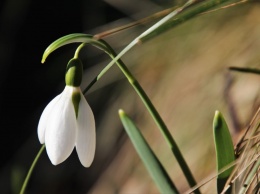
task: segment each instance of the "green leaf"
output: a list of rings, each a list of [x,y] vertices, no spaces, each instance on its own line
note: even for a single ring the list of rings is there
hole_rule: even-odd
[[[164,168],[158,159],[155,155],[146,141],[138,129],[130,118],[125,114],[123,110],[119,110],[119,115],[125,129],[134,146],[136,150],[143,162],[146,167],[152,178],[156,184],[160,192],[163,193],[168,194],[179,193],[176,188],[174,184],[171,180],[169,176]]]
[[[181,24],[200,15],[202,13],[210,10],[211,9],[233,0],[209,0],[203,1],[189,0],[185,5],[175,10],[169,14],[169,15],[177,11],[178,11],[178,9],[182,10],[190,5],[189,9],[186,10],[182,12],[177,12],[180,13],[178,17],[176,17],[177,14],[168,21],[159,26],[159,27],[148,33],[147,33],[139,39],[140,42],[144,42],[149,40],[159,35],[160,35],[168,30]]]
[[[93,37],[92,35],[80,33],[73,33],[75,34],[70,34],[62,37],[58,39],[48,46],[44,52],[43,56],[42,57],[42,61],[40,62],[44,63],[46,59],[52,52],[61,47],[68,44],[75,43],[90,43],[97,47],[102,48],[100,49],[105,50],[107,49],[103,47],[105,46],[99,41],[94,38]]]
[[[216,110],[213,122],[213,129],[215,145],[217,162],[217,168],[218,172],[220,172],[229,165],[235,161],[235,158],[233,144],[231,136],[228,127],[224,118],[220,112]],[[221,192],[224,188],[226,182],[232,172],[233,168],[234,167],[231,167],[226,170],[218,175],[217,180],[217,185],[218,193],[222,193]],[[229,189],[228,192],[231,192],[231,189]]]

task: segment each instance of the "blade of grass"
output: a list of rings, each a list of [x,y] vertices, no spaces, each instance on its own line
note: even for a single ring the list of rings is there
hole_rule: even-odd
[[[231,136],[228,127],[224,118],[220,112],[216,110],[213,122],[213,130],[215,146],[216,151],[217,165],[217,169],[219,173],[219,171],[235,161],[235,157],[233,144]],[[225,186],[226,182],[231,174],[234,167],[232,167],[223,172],[218,175],[217,180],[217,187],[218,193],[221,193]],[[226,192],[227,193],[231,193],[231,188]]]
[[[239,194],[245,194],[247,191],[250,185],[250,184],[254,178],[255,176],[259,176],[257,174],[258,172],[256,171],[259,171],[260,162],[259,158],[257,158],[254,165],[253,164],[253,168],[250,171],[244,183],[239,192]]]
[[[192,19],[201,14],[211,9],[228,2],[232,0],[210,0],[206,1],[202,1],[201,3],[195,5],[195,3],[199,2],[200,1],[195,1],[190,4],[195,6],[190,6],[190,8],[186,10],[187,11],[180,13],[182,12],[177,13],[180,15],[177,18],[175,17],[177,14],[174,15],[174,19],[172,16],[171,19],[172,20],[167,20],[167,21],[163,23],[155,29],[154,30],[142,35],[139,39],[138,38],[139,42],[144,42],[149,40],[159,35],[160,35],[170,29],[189,20],[190,19]]]
[[[95,38],[98,39],[102,39],[120,32],[126,30],[127,30],[133,27],[147,23],[152,22],[157,19],[159,19],[166,16],[168,14],[176,9],[176,7],[172,7],[161,11],[160,11],[152,15],[134,22],[121,26],[113,28],[108,30],[94,35]],[[221,6],[221,7],[216,6],[216,8],[212,7],[213,8],[209,10],[201,13],[197,15],[194,15],[194,17],[200,15],[204,14],[203,15],[207,14],[221,10],[233,7],[244,3],[248,2],[248,0],[241,0],[237,2],[236,2]],[[181,17],[181,13],[180,15],[179,19]],[[185,20],[188,21],[188,20],[189,19]],[[187,12],[189,12],[188,10]],[[184,20],[183,22],[185,22]],[[179,24],[181,24],[180,22]]]
[[[171,180],[169,176],[164,168],[142,135],[139,130],[134,123],[126,114],[123,110],[119,110],[119,115],[122,123],[126,131],[136,150],[142,160],[144,164],[158,188],[161,193],[170,194],[172,194],[179,193],[176,188],[174,184]]]

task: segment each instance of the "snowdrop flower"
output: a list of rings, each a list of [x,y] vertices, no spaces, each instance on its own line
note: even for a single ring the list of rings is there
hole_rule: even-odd
[[[96,142],[95,123],[93,113],[79,87],[81,83],[83,70],[81,61],[75,57],[68,63],[65,81],[66,79],[66,86],[62,93],[54,98],[46,107],[41,115],[38,127],[38,137],[41,144],[45,143],[47,152],[52,164],[56,165],[67,159],[72,152],[75,146],[80,161],[83,166],[88,167],[90,166],[94,158]]]

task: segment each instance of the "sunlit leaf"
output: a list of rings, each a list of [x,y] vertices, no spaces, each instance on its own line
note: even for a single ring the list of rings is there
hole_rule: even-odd
[[[217,164],[217,168],[218,172],[219,172],[235,161],[234,149],[232,140],[228,127],[224,118],[220,112],[216,110],[215,115],[213,122],[213,129],[214,137],[216,152]],[[222,193],[221,192],[224,188],[226,182],[231,173],[232,173],[233,167],[231,167],[218,175],[217,180],[217,185],[218,193]],[[231,192],[231,189],[229,189],[228,192]]]

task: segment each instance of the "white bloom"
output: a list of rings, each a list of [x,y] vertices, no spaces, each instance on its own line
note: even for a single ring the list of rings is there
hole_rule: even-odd
[[[83,166],[88,167],[90,166],[94,158],[96,142],[95,123],[93,114],[91,109],[86,100],[79,87],[69,86],[67,85],[62,93],[54,98],[46,107],[43,112],[40,119],[38,126],[38,136],[41,144],[46,144],[47,153],[53,165],[57,165],[67,159],[72,152],[75,145],[79,159]],[[77,98],[75,104],[75,99],[72,98],[76,96]]]

